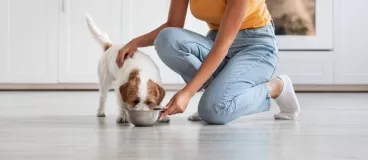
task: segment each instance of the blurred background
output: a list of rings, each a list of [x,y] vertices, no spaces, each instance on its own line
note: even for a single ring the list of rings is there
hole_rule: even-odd
[[[94,19],[99,27],[109,34],[114,43],[125,43],[135,37],[148,32],[166,21],[170,0],[151,1],[147,0],[31,0],[1,0],[0,5],[0,89],[7,90],[61,90],[65,89],[80,90],[97,90],[97,63],[103,51],[91,37],[86,27],[84,19],[84,12],[88,12]],[[274,20],[279,49],[279,63],[276,70],[275,75],[288,74],[294,81],[298,91],[368,91],[368,71],[365,66],[367,57],[365,37],[368,33],[365,28],[364,17],[368,12],[364,7],[368,5],[368,1],[360,0],[354,0],[354,3],[349,3],[343,0],[267,0],[266,2]],[[172,90],[177,90],[184,86],[184,81],[179,76],[164,65],[155,53],[153,46],[140,49],[150,55],[158,65],[166,88]],[[197,20],[188,12],[185,28],[205,35],[209,29],[206,24]]]

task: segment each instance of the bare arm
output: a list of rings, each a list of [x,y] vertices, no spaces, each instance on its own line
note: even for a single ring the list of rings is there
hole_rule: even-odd
[[[193,96],[196,92],[206,81],[214,72],[226,55],[238,32],[241,24],[244,18],[248,4],[249,4],[249,0],[228,0],[228,4],[227,4],[222,22],[221,22],[218,34],[213,46],[209,54],[205,59],[200,68],[194,77],[190,82],[183,90],[190,92]]]
[[[208,55],[203,62],[201,66],[195,75],[192,79],[186,86],[183,90],[174,95],[166,106],[167,110],[161,115],[161,119],[167,115],[170,115],[178,113],[183,113],[188,105],[190,99],[197,91],[207,80],[214,72],[217,68],[226,55],[238,32],[241,24],[243,20],[250,0],[228,0],[225,11],[224,16],[220,25],[219,31],[217,37],[211,50]]]

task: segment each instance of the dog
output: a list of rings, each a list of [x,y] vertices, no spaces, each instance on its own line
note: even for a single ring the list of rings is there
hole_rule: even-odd
[[[99,61],[98,67],[99,89],[100,94],[99,105],[97,112],[97,117],[105,117],[104,109],[108,92],[113,81],[116,82],[114,87],[116,94],[118,104],[120,108],[120,113],[117,119],[117,123],[124,123],[128,122],[125,110],[152,110],[157,107],[159,107],[165,95],[165,90],[160,86],[161,82],[160,72],[158,67],[150,57],[141,51],[136,51],[132,57],[124,60],[124,64],[120,69],[116,63],[116,59],[119,51],[124,45],[117,45],[112,43],[107,34],[103,32],[97,27],[89,14],[85,12],[86,22],[89,30],[93,37],[103,48],[104,52]],[[170,118],[166,117],[161,121],[168,122]]]

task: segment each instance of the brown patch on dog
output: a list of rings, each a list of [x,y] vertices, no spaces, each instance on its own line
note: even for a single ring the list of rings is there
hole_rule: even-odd
[[[139,71],[138,69],[134,69],[129,75],[129,78],[127,82],[121,86],[120,86],[119,90],[122,97],[122,100],[126,103],[134,107],[139,103],[141,99],[140,98],[138,95],[139,83],[140,85]]]
[[[148,89],[148,93],[147,95],[146,102],[145,102],[149,107],[151,109],[160,105],[165,95],[165,90],[160,86],[151,80],[149,80],[147,85]]]
[[[112,45],[111,43],[105,43],[104,46],[104,51],[108,50]]]

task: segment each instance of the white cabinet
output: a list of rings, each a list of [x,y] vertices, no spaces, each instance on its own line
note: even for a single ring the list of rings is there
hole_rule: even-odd
[[[366,7],[368,4],[367,0],[355,0],[354,3],[350,3],[350,1],[340,0],[336,0],[335,5],[335,22],[336,30],[335,37],[336,41],[335,62],[335,84],[368,84],[368,67],[367,63],[368,59],[368,43],[367,39],[368,31],[367,27],[368,23],[366,20],[367,11]]]
[[[70,0],[63,0],[65,10],[61,12],[60,21],[61,27],[59,43],[60,43],[59,52],[59,67],[58,74],[60,83],[97,83],[97,69],[98,61],[103,52],[99,45],[93,40],[85,24],[84,17],[84,12],[88,12],[92,17],[97,25],[101,30],[106,31],[114,43],[126,43],[133,38],[149,32],[164,23],[167,19],[168,10],[170,1],[168,0],[155,1],[147,0],[126,0],[122,1],[118,0],[80,0],[76,1]],[[153,47],[139,48],[146,53],[156,62],[160,69],[163,82],[169,84],[176,84],[178,81],[178,75],[165,66],[156,53]]]
[[[122,7],[121,11],[123,16],[122,19],[122,38],[124,43],[128,42],[131,39],[149,32],[158,27],[167,21],[168,10],[170,4],[170,0],[161,0],[157,1],[147,0],[123,0],[122,3]],[[155,62],[158,66],[160,70],[163,83],[170,84],[174,84],[178,83],[178,75],[166,66],[160,59],[155,51],[154,47],[148,47],[139,49],[148,54]]]
[[[59,0],[1,0],[0,5],[0,83],[57,83],[57,44],[58,22]]]
[[[121,9],[120,0],[61,0],[63,9],[60,13],[60,25],[59,43],[58,70],[59,83],[97,83],[97,69],[98,61],[103,54],[103,50],[98,43],[94,41],[87,28],[85,21],[84,12],[88,12],[93,18],[98,26],[102,30],[107,32],[113,42],[120,43],[121,19]]]
[[[284,74],[288,75],[292,79],[294,84],[333,84],[333,59],[330,57],[333,57],[333,52],[325,51],[279,51],[279,61],[277,65],[276,70],[274,74],[274,77]]]

